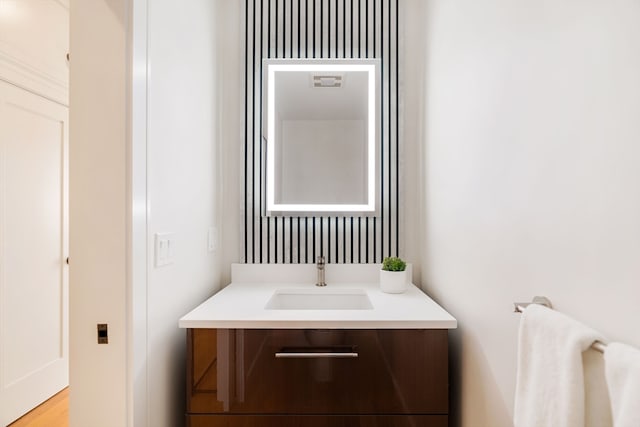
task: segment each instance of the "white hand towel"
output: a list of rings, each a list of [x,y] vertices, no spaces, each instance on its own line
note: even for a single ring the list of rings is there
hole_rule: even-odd
[[[640,427],[640,350],[624,344],[616,343],[612,343],[607,346],[604,354],[605,364],[605,374],[611,402],[614,427]]]
[[[514,416],[514,427],[585,427],[585,401],[582,354],[596,340],[602,339],[598,333],[565,315],[540,305],[531,304],[525,309],[522,315],[519,332],[518,349],[518,364]]]

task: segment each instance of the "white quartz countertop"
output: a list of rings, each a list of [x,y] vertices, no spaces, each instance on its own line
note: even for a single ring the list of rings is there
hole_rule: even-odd
[[[325,287],[320,288],[311,283],[305,284],[276,282],[270,283],[245,282],[230,284],[180,319],[179,324],[181,328],[269,329],[276,328],[296,329],[311,328],[334,329],[452,329],[457,327],[457,320],[413,284],[409,286],[406,292],[399,294],[388,294],[380,291],[378,283],[360,283],[356,282],[330,283]],[[266,306],[276,291],[295,291],[300,289],[304,292],[342,292],[355,289],[364,291],[370,299],[372,309],[267,309]]]

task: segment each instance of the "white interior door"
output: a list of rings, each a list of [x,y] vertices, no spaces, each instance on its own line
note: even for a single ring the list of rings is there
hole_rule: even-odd
[[[68,250],[68,173],[68,108],[0,80],[0,426],[5,426],[68,385],[68,275],[66,261]]]

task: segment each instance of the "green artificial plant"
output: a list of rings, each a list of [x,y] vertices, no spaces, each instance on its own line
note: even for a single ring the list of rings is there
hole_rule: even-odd
[[[397,257],[386,257],[383,261],[382,270],[387,271],[405,271],[406,266],[406,262],[401,259]]]

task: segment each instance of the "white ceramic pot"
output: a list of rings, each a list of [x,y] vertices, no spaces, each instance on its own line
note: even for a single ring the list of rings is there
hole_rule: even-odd
[[[402,293],[406,291],[408,282],[407,275],[407,271],[390,271],[380,270],[380,288],[383,292],[388,293]]]

